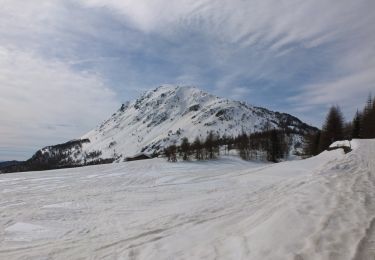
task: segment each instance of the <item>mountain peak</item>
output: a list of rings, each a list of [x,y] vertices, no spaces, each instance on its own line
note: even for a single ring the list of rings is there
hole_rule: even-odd
[[[190,96],[204,96],[209,94],[205,92],[197,87],[193,86],[189,86],[171,85],[167,84],[169,85],[162,85],[152,90],[146,92],[140,97],[143,98],[155,98],[159,97],[163,98],[176,96],[182,99],[188,98]]]
[[[141,95],[138,99],[123,105],[120,113],[115,114],[96,129],[81,137],[84,139],[88,138],[92,142],[83,145],[90,151],[101,150],[106,157],[115,154],[120,154],[126,157],[141,152],[150,152],[159,151],[168,145],[179,142],[184,136],[192,140],[197,137],[204,139],[211,130],[217,135],[236,136],[244,132],[262,131],[265,127],[286,128],[302,132],[311,129],[296,118],[289,115],[270,111],[266,109],[251,106],[241,102],[218,97],[208,93],[194,86],[162,85]]]
[[[181,89],[184,90],[197,90],[201,91],[198,87],[190,85],[178,85],[168,84],[164,84],[150,91],[165,91],[163,92],[170,91],[176,91]]]
[[[256,107],[240,102],[218,97],[208,93],[194,86],[162,85],[141,95],[138,99],[123,104],[119,110],[98,127],[81,137],[82,142],[76,141],[63,146],[67,148],[62,153],[68,155],[67,161],[78,164],[84,162],[89,163],[93,161],[117,158],[118,159],[130,157],[141,152],[148,153],[159,152],[171,144],[178,144],[185,137],[192,141],[196,138],[203,140],[211,132],[218,136],[236,137],[244,132],[248,133],[261,131],[272,128],[285,129],[297,135],[315,131],[316,129],[287,114],[270,111],[264,108]],[[50,149],[61,149],[60,145],[52,148],[48,147],[41,150],[41,154],[48,154]]]

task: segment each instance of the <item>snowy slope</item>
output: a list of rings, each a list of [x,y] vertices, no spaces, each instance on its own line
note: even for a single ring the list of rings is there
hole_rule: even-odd
[[[220,160],[204,162],[168,163],[160,159],[50,171],[0,175],[0,259],[239,259],[350,260],[368,260],[374,258],[375,240],[375,140],[355,140],[351,142],[352,152],[346,154],[340,149],[323,153],[311,159],[273,164],[265,164],[245,162],[235,157],[224,157]]]
[[[141,152],[150,153],[161,150],[172,143],[179,143],[182,137],[187,137],[192,141],[197,137],[204,139],[210,131],[220,136],[224,135],[234,137],[238,135],[244,131],[248,133],[262,130],[266,127],[291,129],[302,134],[315,129],[303,123],[298,119],[287,114],[283,114],[256,107],[240,102],[217,97],[204,92],[196,87],[162,86],[145,93],[135,101],[126,103],[109,119],[92,131],[85,135],[80,139],[89,139],[91,143],[84,143],[82,148],[83,154],[101,150],[100,158],[112,158],[118,156],[127,157]]]

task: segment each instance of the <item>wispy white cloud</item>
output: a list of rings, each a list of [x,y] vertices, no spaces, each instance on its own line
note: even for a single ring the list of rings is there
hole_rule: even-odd
[[[118,104],[114,93],[104,85],[101,78],[97,75],[86,73],[77,73],[59,61],[47,61],[33,54],[0,47],[0,126],[0,134],[1,138],[0,149],[1,159],[11,159],[2,154],[3,147],[13,147],[22,150],[30,155],[36,148],[51,144],[50,142],[66,141],[70,138],[77,138],[89,129],[99,124],[98,120],[102,120],[109,116]]]
[[[132,24],[135,28],[149,34],[158,34],[172,41],[186,30],[202,32],[209,40],[205,43],[212,46],[205,50],[212,66],[226,72],[217,80],[216,91],[224,94],[224,84],[231,89],[237,80],[245,75],[255,80],[281,81],[288,77],[299,77],[295,75],[309,73],[312,79],[316,73],[315,82],[303,82],[303,78],[296,82],[290,82],[295,89],[301,88],[295,99],[287,100],[300,100],[300,103],[292,103],[291,108],[296,109],[300,106],[307,107],[303,103],[314,103],[318,105],[334,102],[347,102],[351,96],[352,103],[356,103],[365,92],[370,90],[369,84],[375,61],[375,19],[372,12],[375,8],[375,2],[370,0],[361,0],[327,1],[323,0],[303,1],[296,0],[288,1],[267,0],[263,1],[219,0],[214,1],[198,0],[187,0],[175,2],[160,0],[150,2],[146,0],[133,1],[95,0],[81,0],[86,6],[106,8],[115,12],[117,17]],[[312,64],[317,61],[326,63],[326,72],[320,71],[319,64]],[[249,58],[245,63],[239,56],[245,54]],[[309,49],[320,49],[321,53],[314,51],[309,55]],[[305,67],[312,71],[300,72]],[[184,73],[180,78],[191,78]],[[307,55],[298,55],[299,52],[307,52]],[[334,94],[339,89],[345,93]],[[286,65],[290,68],[288,73],[285,69]],[[365,91],[352,91],[359,88]],[[183,58],[185,53],[179,53]],[[188,45],[196,43],[185,43]]]
[[[258,43],[272,43],[271,49],[277,49],[290,43],[306,41],[306,46],[314,46],[335,39],[340,35],[345,34],[349,31],[361,29],[371,21],[372,13],[368,9],[375,6],[372,1],[364,0],[355,1],[349,0],[334,2],[319,0],[301,1],[297,0],[285,1],[269,0],[261,1],[251,0],[247,1],[235,0],[216,0],[212,1],[202,0],[189,0],[177,1],[156,0],[151,2],[146,0],[133,1],[129,0],[120,1],[110,0],[80,0],[86,5],[92,7],[104,7],[114,10],[117,14],[133,24],[136,28],[146,32],[155,32],[173,36],[180,30],[185,28],[202,30],[227,42],[240,43],[247,45]]]
[[[354,113],[357,108],[361,109],[369,93],[375,90],[375,67],[370,67],[363,71],[345,76],[334,80],[305,86],[300,94],[299,94],[288,99],[298,105],[297,107],[302,107],[308,109],[313,109],[319,106],[327,107],[333,105],[340,104],[349,112]]]

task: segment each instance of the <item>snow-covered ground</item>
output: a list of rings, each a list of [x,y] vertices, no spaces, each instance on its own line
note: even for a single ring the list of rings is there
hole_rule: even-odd
[[[345,155],[341,149],[323,153],[316,157],[301,161],[294,161],[275,164],[265,164],[245,162],[233,157],[225,157],[216,161],[204,162],[168,163],[161,159],[51,171],[20,173],[0,175],[0,259],[257,259],[287,259],[302,260],[313,259],[366,260],[374,258],[375,242],[375,140],[355,141],[351,145],[353,151]]]

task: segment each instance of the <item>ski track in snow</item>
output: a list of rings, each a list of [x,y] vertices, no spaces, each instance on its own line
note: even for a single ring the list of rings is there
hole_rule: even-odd
[[[245,162],[233,157],[225,157],[219,160],[206,162],[168,163],[161,159],[40,172],[14,173],[0,176],[0,259],[273,259],[309,260],[313,259],[346,260],[373,260],[375,250],[375,140],[353,140],[352,145],[353,151],[345,155],[341,149],[323,153],[316,157],[305,160],[271,164]]]

